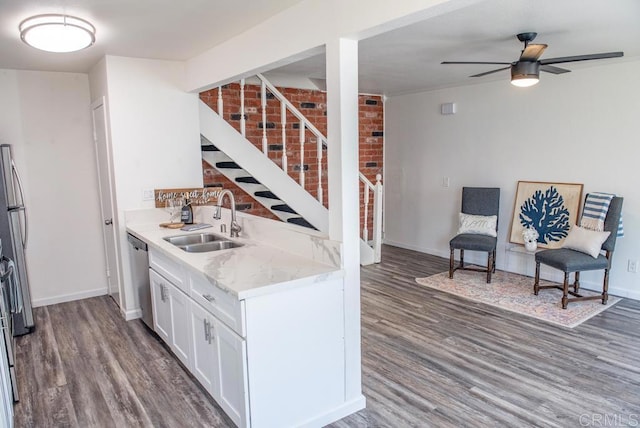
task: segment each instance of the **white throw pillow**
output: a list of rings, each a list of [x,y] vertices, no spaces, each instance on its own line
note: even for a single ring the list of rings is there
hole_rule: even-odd
[[[496,229],[497,229],[497,215],[489,216],[472,215],[461,213],[459,215],[459,228],[457,233],[461,234],[465,233],[470,234],[475,234],[486,235],[496,237],[497,235]]]
[[[562,247],[582,252],[588,254],[594,258],[597,258],[600,253],[602,244],[606,241],[610,234],[610,231],[602,232],[589,230],[576,225],[573,225],[570,230],[568,235],[563,242]]]

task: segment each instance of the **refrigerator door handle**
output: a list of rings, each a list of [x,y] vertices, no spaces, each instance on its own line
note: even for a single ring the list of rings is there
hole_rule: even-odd
[[[20,195],[20,205],[24,206],[24,195],[22,183],[18,171],[12,158],[11,165],[12,171],[16,179],[17,184]],[[22,242],[25,249],[27,248],[28,238],[28,220],[26,206],[23,211],[24,219],[24,230]]]

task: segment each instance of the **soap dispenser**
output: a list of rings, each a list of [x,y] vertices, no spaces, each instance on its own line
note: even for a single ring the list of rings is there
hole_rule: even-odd
[[[191,205],[191,201],[188,199],[186,199],[181,211],[181,222],[185,224],[193,224],[193,210]]]

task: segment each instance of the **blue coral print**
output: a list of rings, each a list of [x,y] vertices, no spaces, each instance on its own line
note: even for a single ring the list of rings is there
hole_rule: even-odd
[[[536,229],[539,235],[537,242],[544,244],[560,240],[566,237],[570,228],[569,217],[569,211],[564,205],[564,200],[562,196],[553,185],[544,191],[540,190],[535,191],[533,195],[523,203],[520,209],[519,219],[521,224],[526,228],[530,226]]]

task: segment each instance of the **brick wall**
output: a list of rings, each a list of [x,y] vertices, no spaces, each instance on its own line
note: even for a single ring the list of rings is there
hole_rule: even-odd
[[[245,104],[246,138],[262,151],[263,126],[266,126],[269,158],[282,167],[283,148],[281,111],[280,102],[268,93],[266,110],[267,112],[266,125],[262,123],[261,95],[260,85],[245,85]],[[359,155],[360,171],[375,184],[375,174],[382,173],[383,151],[383,106],[381,96],[359,95]],[[305,130],[304,159],[301,160],[300,145],[300,122],[288,111],[286,122],[286,139],[287,173],[298,182],[301,168],[305,170],[305,189],[317,198],[318,180],[317,142],[311,131]],[[326,93],[322,91],[288,88],[277,88],[322,134],[327,135]],[[245,212],[268,218],[277,219],[273,214],[244,192],[210,165],[203,161],[204,186],[218,184],[233,191],[237,201]],[[231,84],[221,87],[224,106],[223,118],[240,132],[240,84]],[[321,172],[321,181],[323,189],[323,205],[328,207],[326,147],[322,153]],[[218,88],[200,93],[200,99],[217,112]],[[371,228],[373,201],[371,194],[368,224],[371,235]],[[361,205],[361,226],[364,221],[363,207]],[[361,201],[364,186],[360,185]]]

